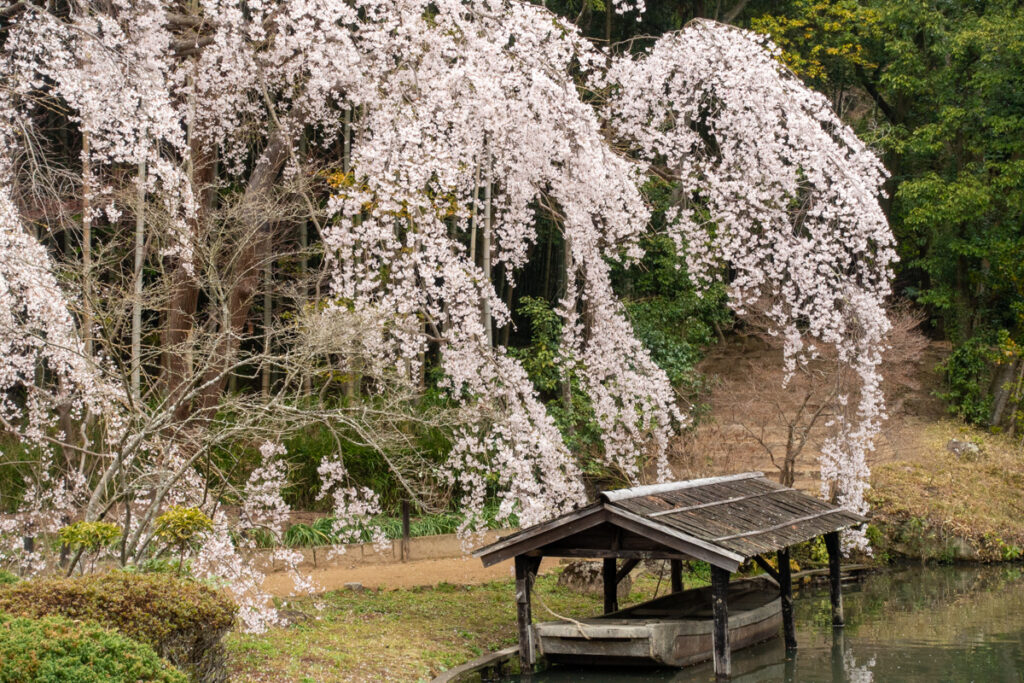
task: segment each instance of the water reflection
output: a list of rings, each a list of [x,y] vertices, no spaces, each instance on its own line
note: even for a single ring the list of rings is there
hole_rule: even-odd
[[[871,575],[862,583],[843,587],[847,626],[833,634],[828,593],[826,587],[808,586],[798,588],[794,607],[799,649],[788,656],[780,638],[733,653],[733,681],[739,683],[786,682],[835,683],[967,681],[1024,683],[1024,578],[1020,566],[910,568]],[[556,667],[533,678],[536,683],[614,681],[714,681],[711,663],[680,670],[648,670],[602,668],[588,669]]]

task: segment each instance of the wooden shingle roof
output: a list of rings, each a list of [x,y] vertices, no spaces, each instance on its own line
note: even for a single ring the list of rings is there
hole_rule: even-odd
[[[518,555],[577,557],[630,557],[661,559],[699,559],[733,572],[743,560],[865,522],[867,518],[768,479],[760,471],[734,475],[601,492],[599,502],[520,531],[473,552],[487,566]]]

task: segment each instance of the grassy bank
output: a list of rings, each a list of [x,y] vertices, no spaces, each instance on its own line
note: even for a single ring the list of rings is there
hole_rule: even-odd
[[[233,679],[236,683],[295,681],[326,683],[345,681],[407,681],[430,680],[434,675],[484,653],[516,643],[513,580],[471,586],[441,584],[433,588],[395,590],[337,591],[287,604],[288,613],[296,622],[260,635],[231,634],[228,641]],[[581,594],[557,585],[557,573],[540,576],[535,586],[534,615],[537,620],[553,619],[549,611],[576,619],[601,613],[604,601],[598,594]],[[668,591],[667,575],[660,583],[655,575],[643,573],[635,579],[628,603],[637,603]],[[687,586],[706,585],[702,572],[685,576]]]
[[[1020,559],[1024,545],[1024,452],[1018,441],[999,434],[993,434],[950,420],[924,423],[904,432],[897,460],[875,465],[869,497],[874,521],[880,532],[874,538],[882,555],[901,556],[948,561],[963,559],[993,561]],[[957,454],[947,448],[951,440],[974,445]]]

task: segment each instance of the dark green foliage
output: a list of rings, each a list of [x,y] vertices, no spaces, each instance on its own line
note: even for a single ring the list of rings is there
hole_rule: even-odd
[[[999,333],[1018,346],[1024,343],[1024,150],[1024,10],[1019,3],[1002,1],[922,3],[915,0],[797,0],[772,7],[773,14],[760,17],[753,25],[772,34],[787,53],[782,56],[809,84],[822,90],[847,113],[847,118],[881,152],[892,177],[889,188],[892,199],[885,207],[896,238],[901,261],[897,266],[896,292],[924,305],[933,317],[934,333],[953,341],[956,351],[945,367],[951,410],[974,422],[986,422],[993,391],[1000,390],[987,381],[994,369],[983,348]]]
[[[60,617],[33,619],[0,614],[0,683],[183,683],[188,679],[159,657],[149,646],[94,624],[74,622]]]
[[[951,411],[969,422],[983,424],[987,422],[991,411],[992,397],[987,390],[991,379],[993,356],[992,339],[975,336],[955,348],[951,354],[940,367],[944,371],[948,390],[940,396],[949,403]]]
[[[150,646],[197,682],[208,683],[225,681],[227,677],[222,639],[232,626],[237,608],[225,595],[200,583],[164,574],[133,574],[122,571],[64,579],[41,579],[21,582],[0,589],[0,612],[34,618],[57,615],[76,620],[96,622]]]
[[[0,570],[0,585],[7,585],[19,582],[19,577],[12,573],[8,571],[4,570]]]

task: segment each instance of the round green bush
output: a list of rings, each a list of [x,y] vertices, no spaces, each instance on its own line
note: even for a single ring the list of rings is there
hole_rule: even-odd
[[[134,574],[117,571],[70,578],[34,579],[0,587],[0,612],[32,618],[54,615],[101,624],[149,646],[194,680],[203,683],[219,683],[228,679],[222,638],[233,625],[237,607],[227,596],[201,583],[164,574]]]
[[[151,647],[94,624],[74,622],[60,617],[33,619],[0,614],[0,683],[186,683],[186,677],[157,655]]]

